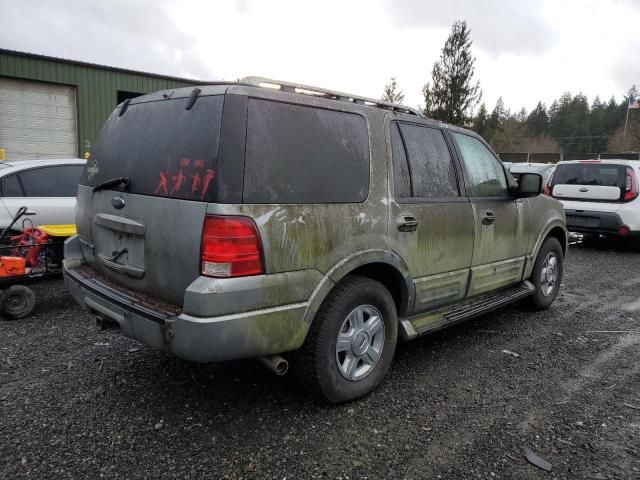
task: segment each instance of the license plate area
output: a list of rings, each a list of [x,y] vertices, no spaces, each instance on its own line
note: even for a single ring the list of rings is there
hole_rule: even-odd
[[[577,215],[567,215],[566,220],[568,225],[572,226],[594,228],[598,228],[600,225],[600,218],[596,217]]]
[[[111,270],[126,274],[134,278],[142,278],[144,275],[145,258],[144,245],[144,237],[128,233],[117,231],[99,225],[95,225],[94,230],[95,250],[98,258],[104,266]]]

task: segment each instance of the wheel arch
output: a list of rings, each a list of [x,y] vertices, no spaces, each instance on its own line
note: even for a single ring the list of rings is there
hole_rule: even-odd
[[[305,316],[306,323],[311,324],[322,303],[333,288],[337,284],[349,275],[358,275],[376,280],[385,286],[392,296],[396,305],[399,317],[411,311],[415,297],[413,281],[403,260],[395,253],[384,250],[368,250],[353,255],[344,259],[329,270],[324,279],[313,292]]]
[[[531,255],[528,259],[524,277],[525,279],[530,277],[537,257],[540,249],[545,240],[550,237],[557,238],[561,245],[564,257],[568,250],[568,240],[569,238],[566,226],[561,220],[557,219],[548,223],[542,231],[542,232],[538,237]]]
[[[557,238],[561,245],[563,253],[563,257],[566,253],[568,248],[568,236],[566,230],[559,226],[555,226],[548,232],[543,241],[550,237],[554,237]]]

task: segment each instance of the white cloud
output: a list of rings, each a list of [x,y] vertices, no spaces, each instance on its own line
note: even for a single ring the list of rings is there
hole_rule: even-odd
[[[515,1],[493,0],[429,0],[386,0],[385,7],[399,27],[406,26],[420,28],[447,28],[458,20],[466,20],[474,35],[475,44],[481,49],[493,54],[510,53],[537,54],[545,51],[552,47],[556,38],[556,32],[544,21],[542,0],[521,0]]]
[[[605,98],[615,94],[619,99],[633,83],[640,84],[640,71],[635,62],[640,37],[638,0],[543,0],[505,1],[437,0],[418,2],[413,0],[324,0],[320,2],[284,0],[160,0],[118,0],[106,2],[72,0],[29,2],[0,0],[3,22],[0,37],[1,47],[172,75],[214,80],[222,78],[232,80],[248,75],[261,75],[378,97],[390,76],[395,76],[405,92],[407,104],[414,106],[422,102],[421,91],[448,35],[453,20],[468,18],[477,59],[476,70],[489,109],[501,95],[510,109],[517,110],[524,106],[530,110],[539,99],[549,103],[566,91]]]

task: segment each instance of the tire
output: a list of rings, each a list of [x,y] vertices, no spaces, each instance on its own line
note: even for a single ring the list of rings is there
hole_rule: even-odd
[[[534,294],[526,300],[525,305],[534,310],[543,310],[548,308],[554,301],[559,291],[563,275],[563,251],[560,242],[555,237],[548,237],[542,245],[537,256],[530,279],[535,288]],[[555,258],[555,269],[549,270],[549,263],[552,258]],[[550,280],[555,277],[552,289]]]
[[[303,345],[296,355],[296,361],[293,365],[300,382],[318,397],[335,404],[352,400],[368,394],[378,386],[388,371],[394,355],[398,331],[396,307],[391,294],[381,283],[368,278],[357,276],[348,276],[332,290],[318,312]],[[340,335],[342,341],[338,352],[338,339]],[[375,321],[377,316],[382,325]]]
[[[34,292],[28,287],[21,285],[14,285],[5,290],[0,297],[0,313],[5,318],[11,320],[23,318],[32,313],[36,303],[36,297]]]

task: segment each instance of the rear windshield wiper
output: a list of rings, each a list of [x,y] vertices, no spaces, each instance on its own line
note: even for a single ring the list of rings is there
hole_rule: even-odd
[[[125,188],[129,185],[130,181],[129,177],[114,177],[116,178],[109,179],[105,181],[100,183],[93,187],[92,191],[95,192],[106,188],[113,187],[123,184]]]

